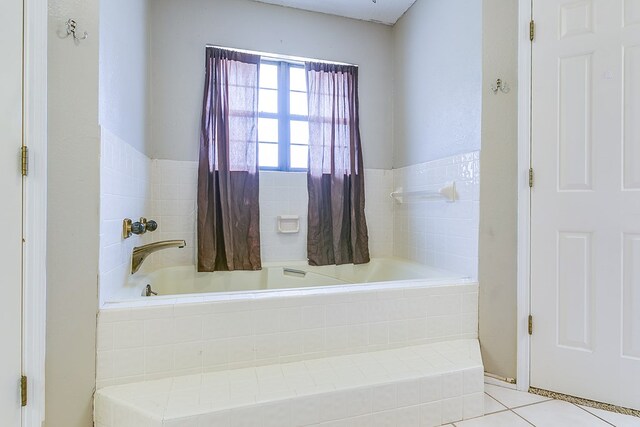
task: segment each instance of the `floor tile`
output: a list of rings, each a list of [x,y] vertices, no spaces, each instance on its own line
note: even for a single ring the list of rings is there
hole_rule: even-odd
[[[594,408],[583,406],[581,406],[582,408],[612,424],[618,427],[640,427],[640,418],[632,416],[616,413]]]
[[[556,400],[550,401],[514,409],[515,412],[536,426],[545,427],[610,427],[610,425],[590,413],[583,410],[577,406],[567,402]]]
[[[535,403],[546,401],[551,399],[525,392],[523,392],[489,384],[485,384],[485,392],[502,404],[509,408],[514,408]]]
[[[492,377],[486,376],[485,375],[484,380],[485,384],[490,384],[505,387],[505,388],[516,389],[516,384],[509,383]]]
[[[531,425],[514,413],[510,411],[505,411],[477,418],[455,423],[456,427],[531,427]]]
[[[503,405],[501,404],[497,401],[487,394],[485,392],[484,402],[485,414],[489,414],[502,411],[508,409]]]

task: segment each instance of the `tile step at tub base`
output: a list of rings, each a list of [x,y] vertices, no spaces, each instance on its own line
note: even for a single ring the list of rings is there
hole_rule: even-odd
[[[478,339],[451,341],[357,354],[184,376],[105,387],[95,393],[95,427],[228,427],[361,426],[437,426],[484,415],[484,375]]]

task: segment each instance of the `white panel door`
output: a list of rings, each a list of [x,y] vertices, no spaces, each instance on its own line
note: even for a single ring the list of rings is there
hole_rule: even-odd
[[[531,343],[531,386],[640,410],[640,0],[534,0],[535,39],[533,43],[532,88],[532,163],[535,173],[535,183],[532,192],[531,237],[531,312],[535,323]]]
[[[19,384],[21,373],[21,290],[22,180],[19,167],[19,155],[22,139],[22,61],[23,9],[22,0],[0,0],[0,16],[4,17],[0,29],[0,208],[0,224],[2,231],[0,250],[0,426],[12,427],[21,425],[21,410]]]

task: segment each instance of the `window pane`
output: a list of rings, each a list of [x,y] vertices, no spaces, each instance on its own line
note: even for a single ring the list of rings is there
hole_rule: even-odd
[[[307,121],[298,121],[292,120],[290,123],[290,129],[291,133],[290,136],[290,140],[291,144],[303,144],[308,145],[309,137],[309,126]]]
[[[259,158],[258,156],[259,167],[273,167],[275,168],[279,166],[278,161],[278,144],[260,143],[259,146]]]
[[[290,92],[290,114],[297,115],[308,116],[308,107],[307,96],[306,92]]]
[[[290,67],[290,90],[300,91],[307,92],[306,81],[306,73],[304,68],[294,67]]]
[[[303,145],[291,145],[290,150],[290,167],[297,169],[308,169],[308,147]]]
[[[265,89],[260,89],[259,98],[259,112],[278,113],[278,94],[277,90]]]
[[[265,88],[278,89],[278,66],[273,64],[261,63],[260,68],[260,72],[259,79],[261,88]]]
[[[264,142],[279,142],[278,133],[278,119],[259,118],[258,123],[258,137],[259,141]]]

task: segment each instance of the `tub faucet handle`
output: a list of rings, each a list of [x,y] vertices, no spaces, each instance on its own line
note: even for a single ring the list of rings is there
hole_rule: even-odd
[[[155,231],[158,227],[158,225],[156,221],[151,219],[151,221],[144,217],[141,217],[139,221],[145,228],[145,232],[147,231],[151,232]]]
[[[131,225],[131,231],[133,234],[140,235],[146,233],[147,229],[146,227],[146,223],[142,222],[133,222]]]
[[[132,234],[140,235],[146,233],[146,222],[134,222],[128,218],[123,219],[123,238],[126,239],[132,236]]]
[[[146,230],[150,232],[151,232],[155,231],[158,227],[158,225],[156,221],[154,220],[148,220],[146,223]]]
[[[144,217],[141,217],[139,221],[135,222],[128,218],[123,219],[123,238],[125,239],[130,238],[132,234],[139,235],[145,234],[147,231],[154,232],[158,227],[158,223],[154,220],[148,220]]]

